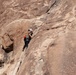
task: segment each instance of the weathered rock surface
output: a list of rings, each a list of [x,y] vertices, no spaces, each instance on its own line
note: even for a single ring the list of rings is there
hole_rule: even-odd
[[[76,55],[76,1],[74,0],[0,0],[0,46],[1,44],[4,46],[4,50],[0,48],[0,60],[1,60],[4,61],[2,68],[0,68],[0,75],[76,75],[76,59],[75,61]],[[23,52],[22,49],[24,45],[23,36],[26,34],[29,27],[31,27],[32,28],[34,32],[33,37],[29,45],[28,49]],[[6,54],[7,61],[5,61],[5,54]]]

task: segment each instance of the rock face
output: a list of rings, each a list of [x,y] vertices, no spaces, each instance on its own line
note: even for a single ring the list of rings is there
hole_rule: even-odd
[[[3,67],[1,66],[3,68],[0,68],[0,75],[76,75],[76,59],[75,61],[76,55],[76,0],[0,0],[0,46],[2,45],[4,48],[1,49],[1,46],[0,49],[0,63],[2,63]],[[30,28],[30,26],[33,30],[33,37],[31,41],[27,50],[22,51],[24,44],[23,38],[27,33],[28,28]]]

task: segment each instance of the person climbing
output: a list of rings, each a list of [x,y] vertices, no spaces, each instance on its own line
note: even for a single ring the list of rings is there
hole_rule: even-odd
[[[24,40],[25,46],[24,44],[23,51],[24,51],[25,47],[27,49],[28,48],[28,44],[29,44],[32,38],[33,32],[33,30],[32,29],[28,29],[28,33],[24,36]]]

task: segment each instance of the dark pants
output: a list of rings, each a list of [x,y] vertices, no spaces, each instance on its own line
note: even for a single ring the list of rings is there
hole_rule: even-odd
[[[28,48],[29,41],[24,41],[25,44],[24,45],[23,49]]]
[[[28,45],[31,39],[32,38],[24,38],[24,44],[25,42],[23,49],[24,50],[26,48],[28,48]]]

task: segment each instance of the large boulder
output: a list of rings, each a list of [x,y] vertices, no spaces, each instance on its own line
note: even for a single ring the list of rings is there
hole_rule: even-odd
[[[8,75],[74,75],[76,74],[75,69],[76,71],[76,61],[75,59],[76,55],[76,51],[75,49],[76,43],[75,39],[76,35],[76,0],[37,0],[0,0],[1,7],[0,8],[0,38],[1,38],[0,42],[4,47],[5,52],[9,50],[13,49],[13,56],[9,56],[12,57],[12,58],[9,64],[4,68],[0,72],[1,75],[2,75],[3,72]],[[32,39],[27,50],[25,49],[23,53],[22,51],[23,45],[24,45],[23,41],[23,37],[27,32],[27,31],[30,26],[34,29],[34,34]],[[0,58],[2,62],[4,59],[4,53],[2,52]],[[10,55],[10,53],[7,54]],[[2,39],[2,44],[1,42]],[[2,49],[1,51],[3,51]]]
[[[2,67],[7,60],[6,61],[6,57],[7,59],[6,54],[3,49],[2,50],[0,46],[0,67]]]

